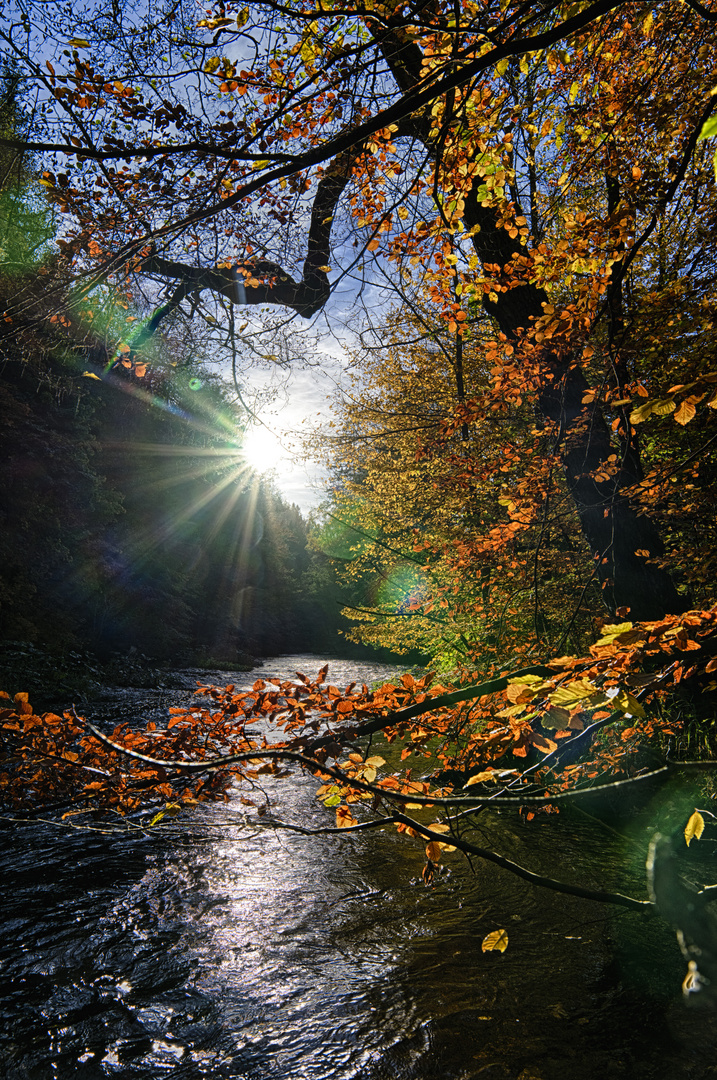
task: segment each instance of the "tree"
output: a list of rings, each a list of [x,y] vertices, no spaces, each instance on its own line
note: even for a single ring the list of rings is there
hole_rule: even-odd
[[[354,599],[346,613],[357,622],[353,637],[398,648],[421,647],[440,668],[488,671],[493,664],[514,664],[519,657],[563,651],[567,642],[580,654],[591,640],[593,614],[602,610],[590,553],[572,513],[550,430],[536,426],[534,408],[523,399],[509,409],[476,408],[477,398],[487,399],[491,388],[481,338],[460,338],[414,306],[414,317],[398,319],[395,309],[354,360],[352,382],[336,394],[332,421],[317,438],[316,455],[333,460],[333,481],[319,543],[345,567],[345,576],[354,585]],[[460,345],[461,379],[456,378],[456,353]]]
[[[668,5],[656,12],[619,0],[605,0],[582,7],[473,4],[458,7],[437,5],[391,9],[373,5],[222,5],[196,24],[181,4],[161,8],[151,24],[134,8],[44,25],[42,7],[3,31],[7,49],[31,67],[42,117],[33,149],[58,159],[43,179],[67,225],[62,245],[77,266],[88,266],[88,288],[103,279],[167,282],[168,296],[132,343],[137,350],[156,326],[202,292],[231,304],[277,304],[310,318],[330,299],[330,264],[343,262],[342,278],[373,252],[394,275],[413,268],[449,326],[472,321],[477,304],[493,319],[495,382],[510,396],[532,388],[542,420],[553,426],[566,479],[609,611],[629,606],[634,617],[656,617],[689,604],[661,564],[665,544],[634,492],[645,479],[634,415],[641,386],[651,395],[650,379],[637,379],[643,330],[670,296],[651,286],[678,253],[685,206],[691,201],[688,246],[695,256],[676,273],[699,302],[709,294],[711,277],[696,268],[709,257],[698,235],[715,213],[707,157],[697,138],[715,102],[707,95],[714,47],[711,12],[700,4]],[[52,62],[40,58],[37,33],[68,44]]]
[[[377,689],[326,687],[323,676],[288,683],[207,689],[207,708],[172,714],[165,731],[99,733],[72,715],[38,718],[21,694],[2,717],[10,749],[1,782],[9,806],[135,811],[150,803],[153,817],[222,791],[236,777],[250,786],[292,764],[310,770],[339,828],[396,827],[427,842],[425,876],[430,879],[445,844],[495,862],[533,882],[645,910],[651,902],[541,878],[473,840],[484,806],[524,807],[526,817],[555,808],[605,776],[608,787],[710,767],[665,756],[681,725],[659,703],[686,685],[714,691],[714,610],[689,612],[688,582],[709,588],[708,576],[672,580],[666,553],[695,551],[711,498],[701,472],[711,473],[712,342],[714,189],[708,149],[698,138],[716,103],[707,93],[715,60],[714,13],[695,0],[653,9],[619,0],[583,5],[461,5],[278,5],[218,8],[196,25],[181,4],[162,7],[150,25],[141,10],[103,11],[51,27],[68,47],[50,61],[41,5],[3,31],[7,47],[31,68],[38,96],[36,137],[21,146],[52,156],[42,177],[62,222],[62,256],[85,281],[72,300],[78,306],[101,287],[140,291],[153,312],[125,350],[135,373],[157,328],[201,313],[223,319],[226,306],[277,305],[306,319],[325,308],[337,279],[382,272],[413,306],[417,297],[453,338],[455,397],[436,442],[454,450],[495,419],[514,425],[532,412],[536,440],[560,466],[610,619],[585,654],[490,672],[477,683],[436,686],[429,674]],[[537,503],[523,479],[546,475],[547,456],[520,475],[521,443],[506,509],[508,524]],[[675,471],[691,475],[694,508],[674,518],[670,484]],[[489,379],[477,394],[465,385],[470,362]],[[374,751],[379,732],[400,751],[398,762]],[[256,718],[269,722],[265,737],[249,733]],[[464,576],[475,573],[470,546]]]

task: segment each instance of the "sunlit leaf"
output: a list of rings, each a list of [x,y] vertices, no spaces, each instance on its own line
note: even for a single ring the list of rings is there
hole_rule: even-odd
[[[601,636],[597,644],[602,645],[610,643],[628,631],[632,630],[633,626],[632,622],[624,622],[619,624],[607,624],[602,629]]]
[[[493,770],[485,770],[472,775],[463,787],[465,788],[489,781],[497,782],[497,773]]]
[[[94,373],[88,371],[84,371],[83,373],[83,377],[87,377],[90,378],[95,379],[98,381],[102,381],[99,376],[98,376]]]
[[[688,848],[693,838],[700,839],[703,833],[705,824],[704,819],[698,810],[695,810],[689,819],[685,828],[684,833]]]
[[[717,136],[717,116],[713,116],[704,122],[697,140],[702,140]]]
[[[497,951],[504,952],[508,945],[508,935],[506,930],[500,929],[490,933],[484,938],[481,946],[483,952]]]
[[[636,425],[647,420],[652,413],[654,408],[654,402],[648,401],[634,409],[632,411],[629,418],[632,425]]]
[[[350,809],[344,805],[340,805],[336,811],[336,823],[338,828],[348,828],[357,824],[356,820],[351,813]]]
[[[678,423],[684,426],[692,420],[696,413],[695,405],[687,399],[684,399],[674,414],[674,420]]]
[[[595,695],[600,697],[604,696],[598,690],[595,685],[587,680],[582,679],[571,682],[565,686],[558,687],[554,692],[549,695],[549,699],[552,704],[565,707],[573,705]]]
[[[646,717],[645,710],[635,697],[627,691],[622,689],[612,699],[611,704],[616,708],[623,712],[642,719]]]

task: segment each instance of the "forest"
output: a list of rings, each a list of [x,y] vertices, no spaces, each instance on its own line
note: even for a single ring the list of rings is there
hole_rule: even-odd
[[[13,814],[49,806],[161,818],[241,789],[263,818],[262,776],[313,775],[327,828],[362,835],[389,826],[424,849],[423,880],[430,885],[452,852],[492,862],[539,887],[661,915],[681,930],[691,990],[717,980],[717,934],[709,885],[684,884],[680,860],[705,829],[715,761],[717,372],[715,363],[717,11],[697,0],[640,3],[629,0],[418,0],[397,4],[320,0],[194,5],[166,0],[147,6],[16,5],[0,30],[7,59],[3,122],[3,426],[2,635],[98,641],[105,648],[236,659],[243,653],[339,648],[329,638],[406,656],[406,675],[382,686],[331,686],[324,669],[284,680],[200,687],[198,705],[173,710],[164,727],[121,725],[104,732],[74,712],[36,714],[24,687],[9,687],[1,725],[9,743],[0,788]],[[240,483],[242,410],[233,393],[252,352],[299,364],[305,326],[341,342],[344,376],[307,448],[330,469],[325,499],[310,527],[262,480]],[[680,785],[652,845],[647,899],[536,873],[500,854],[500,825],[484,833],[485,808],[519,813],[527,824],[562,816],[584,795],[628,800],[669,781]],[[200,359],[220,352],[234,376],[223,381]]]
[[[0,488],[2,492],[0,636],[9,650],[23,643],[61,655],[69,650],[90,649],[102,660],[132,651],[163,661],[246,665],[254,657],[306,648],[332,652],[341,622],[340,592],[325,556],[309,547],[307,526],[297,506],[287,505],[269,479],[253,472],[242,456],[242,438],[248,419],[230,382],[197,357],[202,344],[170,334],[155,342],[150,363],[130,362],[128,348],[121,340],[137,319],[128,300],[102,289],[79,317],[72,308],[76,278],[58,270],[58,225],[26,154],[4,148],[2,156],[2,306],[15,312],[2,323],[0,387],[5,419],[1,436]],[[23,123],[22,82],[15,67],[5,70],[2,133],[14,135]],[[46,303],[47,287],[56,290],[71,316]]]

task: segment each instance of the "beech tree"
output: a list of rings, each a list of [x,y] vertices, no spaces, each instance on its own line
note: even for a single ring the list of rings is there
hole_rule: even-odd
[[[210,6],[197,22],[193,9],[175,1],[152,8],[90,9],[83,16],[33,3],[1,29],[6,49],[22,66],[34,89],[36,126],[30,149],[47,157],[42,181],[64,220],[61,256],[86,278],[76,309],[99,282],[113,282],[144,296],[152,311],[130,344],[134,360],[162,320],[195,314],[201,302],[252,307],[276,305],[306,319],[323,309],[338,281],[371,275],[370,261],[395,280],[416,279],[446,325],[461,337],[487,316],[494,333],[484,346],[496,392],[505,402],[532,393],[540,422],[550,427],[608,611],[629,608],[633,618],[655,618],[690,606],[663,563],[664,543],[649,511],[659,484],[645,476],[638,423],[670,410],[685,425],[711,388],[709,316],[714,285],[711,244],[715,205],[709,152],[699,136],[716,103],[709,92],[715,56],[714,13],[696,0],[653,6],[621,0],[540,5],[465,1],[459,4],[301,3]]]
[[[345,614],[355,622],[351,638],[402,652],[419,649],[444,671],[461,667],[483,671],[521,657],[583,651],[594,638],[593,619],[604,611],[589,548],[582,537],[550,431],[536,427],[534,406],[529,398],[507,409],[485,407],[492,388],[483,341],[475,329],[460,339],[414,304],[412,315],[395,308],[355,355],[350,375],[333,397],[331,420],[315,437],[315,454],[333,462],[328,494],[313,541],[340,566],[349,591]],[[456,365],[456,344],[460,343],[460,381]]]

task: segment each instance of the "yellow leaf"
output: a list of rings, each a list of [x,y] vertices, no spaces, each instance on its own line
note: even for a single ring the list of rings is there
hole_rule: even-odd
[[[699,839],[702,835],[704,828],[704,819],[697,809],[695,810],[689,819],[684,832],[686,843],[688,847],[693,838]]]
[[[86,39],[77,37],[72,37],[68,43],[71,47],[78,48],[89,48],[89,43]]]
[[[633,626],[632,622],[625,622],[618,624],[606,624],[602,629],[602,635],[597,643],[598,646],[609,644],[624,634],[632,630]]]
[[[83,377],[87,377],[101,381],[100,377],[93,373],[88,371],[84,371],[83,373]]]
[[[557,688],[549,697],[551,704],[564,707],[573,705],[578,702],[594,695],[599,695],[600,691],[596,688],[594,684],[587,680],[583,679],[571,682],[566,686]]]
[[[635,425],[640,423],[647,419],[653,412],[654,403],[649,401],[632,410],[630,417],[630,424]]]
[[[643,708],[634,696],[627,691],[621,689],[617,695],[612,700],[612,704],[621,711],[632,716],[644,719],[646,715]]]
[[[508,936],[506,930],[502,929],[491,932],[482,941],[482,952],[497,951],[504,952],[508,945]]]
[[[497,780],[497,773],[493,770],[486,770],[471,776],[464,786],[464,788],[480,783],[482,783],[490,780],[494,782]]]
[[[364,764],[374,768],[377,768],[385,764],[385,759],[379,756],[373,756],[365,760]]]

